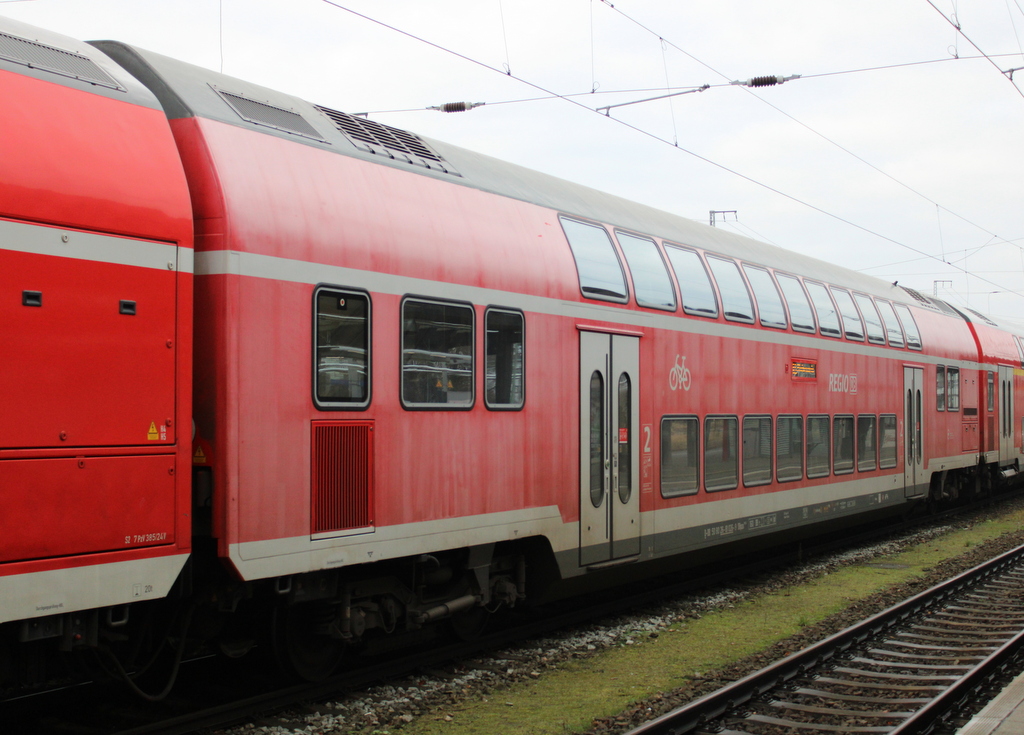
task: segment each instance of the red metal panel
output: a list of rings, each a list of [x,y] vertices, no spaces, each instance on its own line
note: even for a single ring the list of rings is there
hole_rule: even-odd
[[[373,526],[373,422],[361,421],[316,421],[312,426],[311,517],[311,533],[315,534]]]
[[[4,358],[0,363],[0,384],[17,388],[0,392],[0,448],[68,447],[171,444],[175,441],[176,284],[178,272],[8,251],[3,251],[3,266],[0,270],[0,290],[10,296],[0,303],[0,323],[4,323]],[[41,307],[21,305],[21,293],[28,289],[41,293]],[[119,313],[120,300],[135,301],[135,316]]]
[[[0,563],[175,543],[175,454],[153,456],[89,457],[48,459],[0,460],[0,505],[3,509],[4,530],[0,540]]]

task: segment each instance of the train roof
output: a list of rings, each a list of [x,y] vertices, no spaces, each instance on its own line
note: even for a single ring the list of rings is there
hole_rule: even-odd
[[[542,206],[570,215],[595,220],[616,227],[715,252],[888,299],[934,310],[956,317],[965,316],[939,300],[833,264],[715,228],[667,212],[446,143],[310,103],[306,100],[115,41],[90,42],[136,76],[157,95],[170,119],[199,117],[247,128],[390,167],[395,167]]]
[[[0,69],[26,76],[155,109],[161,109],[161,105],[148,89],[124,69],[89,44],[79,40],[7,18],[0,18]]]

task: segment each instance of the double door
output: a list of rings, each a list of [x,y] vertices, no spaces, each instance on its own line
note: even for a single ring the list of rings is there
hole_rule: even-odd
[[[639,424],[639,338],[623,335],[580,331],[580,565],[584,566],[625,558],[640,554],[639,463],[640,449],[637,431]]]

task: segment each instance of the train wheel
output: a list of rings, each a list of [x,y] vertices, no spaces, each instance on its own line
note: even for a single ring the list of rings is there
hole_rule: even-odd
[[[336,669],[344,654],[345,643],[322,632],[333,617],[334,608],[324,603],[305,603],[275,608],[273,613],[272,632],[273,647],[276,660],[287,676],[308,681],[320,681],[327,678]]]

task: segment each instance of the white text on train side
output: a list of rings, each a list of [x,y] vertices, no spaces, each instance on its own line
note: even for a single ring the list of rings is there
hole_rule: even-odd
[[[829,392],[837,392],[855,395],[858,391],[858,382],[856,374],[829,374]]]

